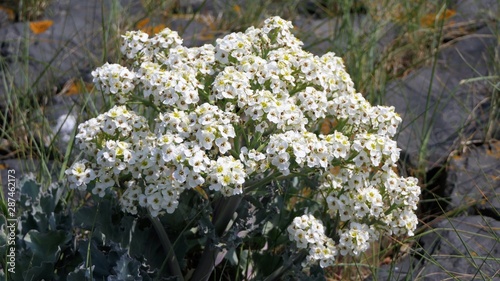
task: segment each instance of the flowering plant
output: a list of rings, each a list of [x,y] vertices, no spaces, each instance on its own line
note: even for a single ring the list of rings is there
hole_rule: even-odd
[[[184,204],[182,195],[190,192],[198,197],[203,208],[214,207],[208,216],[214,234],[199,250],[203,252],[192,278],[199,281],[208,278],[220,259],[240,246],[240,251],[251,252],[252,246],[242,246],[241,240],[268,233],[263,229],[277,223],[259,213],[255,206],[265,208],[262,198],[282,206],[276,211],[297,216],[279,218],[289,226],[274,235],[291,240],[289,254],[294,257],[293,262],[281,262],[282,270],[268,274],[273,277],[283,273],[283,268],[297,261],[304,267],[319,264],[322,268],[335,265],[336,258],[342,256],[358,256],[382,235],[412,235],[417,223],[416,210],[420,191],[415,178],[398,176],[395,169],[400,153],[393,138],[401,120],[392,107],[373,106],[357,93],[341,59],[330,52],[320,57],[303,50],[302,43],[291,33],[292,23],[277,17],[265,20],[262,28],[251,27],[244,32],[228,34],[213,45],[191,48],[184,47],[177,33],[167,28],[152,37],[140,31],[127,32],[123,37],[122,53],[126,56],[127,65],[106,64],[92,72],[97,89],[115,98],[117,104],[107,112],[80,124],[75,141],[87,159],[75,162],[66,172],[71,188],[86,189],[101,197],[108,195],[118,197],[123,211],[136,215],[148,214],[153,219],[175,213]],[[306,203],[299,204],[299,191],[305,188],[315,191]],[[239,242],[221,243],[221,236],[232,231]],[[187,264],[183,270],[174,264],[170,274],[179,275],[188,271]],[[267,249],[267,244],[254,250],[261,254]],[[251,277],[253,272],[247,267],[246,277]],[[195,229],[204,231],[201,222]]]

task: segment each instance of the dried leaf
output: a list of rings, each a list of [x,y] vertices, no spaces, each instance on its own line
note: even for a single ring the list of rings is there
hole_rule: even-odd
[[[73,78],[73,79],[68,80],[64,85],[60,92],[57,94],[61,95],[65,95],[67,96],[84,93],[92,91],[94,85],[91,83],[81,82],[83,81],[79,80]]]
[[[322,134],[326,134],[325,135],[330,133],[332,126],[331,122],[329,121],[331,120],[325,119],[324,119],[321,125],[321,129],[320,130]]]
[[[166,28],[166,25],[164,24],[158,24],[160,25],[153,26],[152,32],[154,32],[151,35],[157,34],[158,33]]]
[[[158,33],[167,27],[166,26],[165,24],[157,24],[159,25],[151,26],[147,26],[141,29],[144,32],[151,36],[152,36]]]
[[[324,119],[322,123],[320,129],[321,133],[325,135],[331,133],[332,129],[333,129],[337,126],[337,122],[336,120],[332,120],[327,118],[328,119]]]
[[[198,39],[202,41],[208,41],[213,40],[215,36],[214,33],[207,32],[205,31],[201,31],[203,32],[198,35]]]
[[[9,20],[12,21],[16,20],[15,19],[15,14],[14,10],[6,7],[0,6],[0,10],[4,11],[7,15]]]
[[[423,16],[420,20],[420,22],[421,26],[426,27],[433,27],[437,21],[445,21],[447,20],[456,14],[455,10],[446,9],[445,12],[438,15],[434,13],[431,13]]]
[[[34,34],[39,34],[43,33],[47,30],[53,25],[53,21],[51,20],[45,20],[41,21],[30,22],[29,25],[29,26],[31,30]]]
[[[208,200],[208,196],[207,194],[201,186],[198,186],[193,189],[198,192],[204,199]]]
[[[80,93],[80,88],[81,90],[80,83],[76,82],[74,82],[70,84],[66,93],[66,95],[72,95]]]
[[[235,4],[236,5],[232,5],[234,6],[232,7],[235,12],[240,16],[241,16],[241,7],[239,5]]]
[[[148,17],[145,18],[141,20],[136,23],[135,28],[141,30],[150,22],[150,18],[146,18]]]
[[[148,23],[149,25],[151,21],[150,18],[147,17],[139,21],[135,24],[135,28],[144,32],[151,36],[156,34],[166,28],[166,25],[164,24],[160,24],[152,26],[148,26]]]

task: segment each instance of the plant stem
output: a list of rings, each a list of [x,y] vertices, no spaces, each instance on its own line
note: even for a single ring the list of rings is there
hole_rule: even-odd
[[[228,198],[221,198],[214,211],[214,215],[212,220],[215,228],[215,233],[219,238],[223,234],[234,213],[239,205],[243,197],[242,195],[236,195]],[[191,279],[197,281],[205,281],[209,279],[215,267],[215,260],[220,251],[220,249],[211,244],[214,242],[209,239],[205,244],[205,248],[199,263]]]
[[[172,245],[164,228],[162,224],[159,219],[148,214],[148,217],[152,223],[159,237],[162,244],[164,250],[167,256],[166,259],[169,270],[172,275],[177,277],[177,280],[184,281],[183,275],[176,257],[174,253]]]

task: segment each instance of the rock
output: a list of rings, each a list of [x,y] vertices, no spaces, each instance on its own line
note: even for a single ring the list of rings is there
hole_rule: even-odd
[[[490,64],[489,49],[497,44],[496,39],[491,36],[487,38],[471,36],[443,50],[439,53],[436,67],[428,66],[415,71],[403,79],[389,83],[385,97],[386,104],[394,106],[403,119],[400,132],[397,139],[398,143],[408,156],[411,164],[415,166],[419,164],[419,157],[424,156],[428,169],[439,166],[458,145],[464,140],[477,140],[484,139],[489,118],[490,99],[493,91],[483,79],[473,80],[465,80],[489,75]],[[487,33],[487,29],[480,32]]]
[[[336,25],[335,22],[336,21],[324,19],[317,19],[301,17],[298,17],[292,21],[294,26],[298,31],[298,37],[304,44],[304,49],[305,49],[317,55],[321,55],[329,51],[336,51],[332,45],[332,38],[334,29]]]
[[[490,217],[478,216],[469,216],[465,217],[453,218],[443,220],[436,225],[432,231],[424,236],[427,249],[435,249],[431,252],[425,250],[422,254],[422,260],[423,264],[421,268],[418,272],[414,272],[414,276],[418,276],[418,280],[433,281],[438,281],[451,279],[460,280],[500,280],[498,274],[500,254],[500,245],[497,240],[500,235],[500,222]]]
[[[495,24],[495,17],[491,16],[498,7],[498,2],[487,0],[482,1],[468,0],[449,4],[456,13],[442,31],[444,41],[436,57],[436,67],[428,66],[417,70],[401,80],[391,82],[386,88],[386,105],[394,105],[404,119],[397,141],[408,156],[411,165],[419,165],[419,161],[426,160],[425,166],[429,169],[439,166],[448,157],[449,153],[469,141],[483,141],[492,137],[500,137],[499,130],[490,130],[491,124],[495,123],[489,115],[493,90],[492,83],[482,77],[495,74],[495,52],[498,52],[498,39],[492,32],[492,24]],[[418,159],[423,155],[425,159]]]
[[[420,265],[417,259],[410,255],[406,255],[403,259],[394,263],[381,265],[374,274],[375,276],[371,275],[363,281],[381,280],[388,281],[393,281],[414,280],[413,276],[415,272],[418,272]]]
[[[5,10],[0,8],[0,28],[1,28],[11,23],[10,22],[10,21],[8,12]]]
[[[46,31],[39,34],[32,33],[28,27],[28,23],[15,23],[0,29],[1,46],[0,53],[6,63],[2,68],[0,83],[0,108],[5,106],[6,95],[15,92],[22,95],[30,94],[50,94],[54,92],[54,88],[73,77],[79,77],[82,72],[88,72],[97,64],[101,64],[102,37],[100,33],[103,29],[101,18],[101,4],[97,1],[54,1],[47,9],[46,14],[54,14],[51,18],[53,24]]]
[[[293,20],[293,23],[298,32],[298,38],[304,42],[304,49],[321,56],[327,52],[333,51],[334,53],[341,54],[346,52],[352,38],[356,38],[371,33],[373,26],[368,24],[369,18],[364,14],[351,14],[349,22],[353,25],[349,26],[345,26],[343,22],[346,20],[339,17],[318,19],[300,16]]]
[[[423,68],[401,81],[391,83],[387,88],[386,99],[388,105],[393,105],[402,118],[401,130],[397,138],[398,145],[404,150],[410,163],[414,166],[418,166],[420,161],[427,161],[426,165],[429,169],[440,165],[448,156],[454,148],[455,143],[464,128],[475,105],[485,98],[485,93],[477,95],[455,92],[453,88],[442,87],[441,83],[452,86],[453,84],[457,85],[458,81],[447,73],[442,68],[438,68],[434,71],[430,68]],[[435,82],[443,78],[444,82]],[[420,159],[421,155],[425,158]]]
[[[459,21],[480,20],[481,21],[494,19],[498,17],[498,14],[494,14],[499,10],[499,2],[496,0],[463,0],[459,1],[452,1],[457,3],[451,3],[451,7],[456,11],[456,15],[455,15],[452,20]]]
[[[139,19],[145,15],[146,11],[141,1],[131,0],[119,0],[119,6],[114,8],[118,10],[117,11],[130,16],[130,19],[132,19],[132,22]],[[112,7],[108,7],[109,11],[110,10],[114,9]],[[110,5],[113,2],[109,2]]]
[[[213,1],[195,0],[182,0],[184,1],[179,1],[178,0],[180,9],[189,13],[189,12],[196,11],[200,9],[202,9],[207,12],[207,9],[214,9],[211,6]]]
[[[304,42],[304,49],[321,56],[327,52],[332,51],[338,54],[345,53],[349,47],[350,38],[346,36],[360,36],[371,32],[372,25],[368,23],[369,19],[365,14],[352,14],[350,17],[351,26],[344,26],[342,22],[346,20],[339,17],[318,19],[301,16],[293,19],[293,24],[297,31],[297,35],[300,40]]]
[[[215,38],[212,30],[206,25],[203,22],[196,19],[186,18],[174,18],[167,27],[173,30],[178,32],[183,39],[183,45],[187,47],[198,47],[204,44],[214,42]]]
[[[472,146],[464,147],[465,153],[452,157],[448,166],[447,171],[448,175],[447,186],[448,193],[450,197],[450,209],[454,210],[463,208],[468,214],[476,214],[481,213],[482,215],[491,216],[500,221],[500,161],[500,141],[491,141],[490,143],[477,146]]]
[[[459,81],[476,77],[482,75],[486,75],[493,70],[494,54],[494,47],[497,46],[498,41],[494,36],[488,26],[483,25],[481,26],[474,26],[478,29],[473,30],[473,34],[465,35],[454,38],[452,44],[448,43],[438,54],[438,60],[445,69]],[[470,82],[466,84],[472,84],[471,87],[481,87],[487,85],[483,80],[475,83]]]

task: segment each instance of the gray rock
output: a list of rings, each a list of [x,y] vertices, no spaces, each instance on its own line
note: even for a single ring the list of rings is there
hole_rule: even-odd
[[[435,251],[431,252],[424,252],[422,257],[423,265],[419,271],[414,273],[414,280],[437,281],[452,279],[457,280],[500,280],[498,273],[500,266],[500,245],[497,240],[500,235],[500,222],[489,217],[479,216],[469,216],[465,217],[453,218],[439,222],[431,232],[425,235],[425,240],[434,245]]]
[[[0,10],[0,28],[2,28],[2,27],[7,25],[10,24],[9,16],[7,12],[1,9]]]
[[[125,14],[130,15],[131,19],[135,20],[139,19],[146,14],[146,11],[143,6],[141,2],[142,1],[130,0],[121,0],[117,3],[119,3],[119,7],[114,8],[120,10]],[[111,6],[112,2],[107,3]],[[108,8],[109,9],[111,9],[111,7]]]
[[[464,147],[465,153],[452,157],[447,169],[448,174],[447,185],[447,189],[451,199],[449,207],[452,209],[458,209],[462,208],[470,214],[480,213],[492,216],[500,220],[500,163],[498,160],[500,157],[500,141],[492,141],[491,143],[478,146]]]
[[[327,52],[332,51],[336,53],[346,53],[350,40],[347,36],[363,36],[374,31],[372,26],[369,22],[370,19],[364,14],[352,14],[350,20],[351,26],[344,25],[345,19],[340,18],[340,17],[316,19],[302,16],[299,16],[293,20],[294,27],[297,29],[297,35],[300,40],[304,42],[304,49],[318,55],[322,55]]]
[[[468,36],[463,36],[455,38],[452,44],[448,47],[442,49],[438,54],[438,62],[452,75],[459,81],[464,79],[468,79],[482,75],[486,75],[494,71],[493,64],[495,53],[495,49],[498,45],[498,40],[494,35],[488,26],[483,25],[476,30]],[[486,84],[483,80],[476,83],[472,83],[472,87],[480,87]]]
[[[498,17],[499,2],[496,0],[463,0],[459,1],[453,1],[452,8],[457,12],[453,19],[458,21],[481,20],[481,21],[494,19]]]
[[[201,35],[207,34],[211,32],[210,28],[201,22],[202,21],[181,18],[177,18],[172,20],[168,26],[171,29],[178,32],[183,39],[183,45],[187,47],[198,47],[206,43],[210,43],[216,39],[215,37],[207,40],[203,39]]]
[[[401,81],[391,83],[387,88],[386,99],[388,105],[393,105],[401,116],[403,120],[397,140],[398,144],[405,152],[413,166],[417,166],[420,161],[426,161],[428,169],[440,165],[448,156],[453,149],[457,139],[463,131],[476,105],[485,98],[485,93],[480,93],[476,95],[457,91],[453,87],[459,84],[454,77],[445,72],[442,68],[438,68],[434,71],[430,68],[423,68]],[[452,88],[444,87],[440,83],[452,86]],[[418,159],[422,154],[425,159]],[[419,153],[423,150],[425,154]]]
[[[488,124],[490,99],[493,91],[486,81],[480,79],[476,81],[470,79],[489,75],[492,60],[490,50],[499,43],[491,35],[487,38],[480,36],[471,36],[441,51],[439,55],[436,67],[428,66],[417,70],[401,80],[389,83],[385,97],[387,105],[393,105],[404,120],[397,139],[398,143],[408,156],[411,164],[418,165],[420,155],[425,155],[426,165],[429,169],[439,165],[447,158],[451,151],[455,149],[465,140],[484,140]],[[489,30],[482,30],[487,35]],[[423,150],[426,154],[419,154]]]
[[[393,281],[414,280],[413,275],[417,272],[420,267],[420,264],[417,259],[410,255],[406,255],[403,259],[394,263],[381,265],[374,273],[363,281],[381,280],[388,281]]]
[[[212,10],[213,12],[213,8],[212,6],[214,1],[196,0],[185,0],[183,1],[179,1],[180,10],[181,9],[189,13],[190,12],[195,11],[199,9],[203,9],[204,11],[208,11]]]
[[[103,29],[101,25],[101,6],[99,1],[54,1],[52,5],[48,7],[46,13],[52,14],[53,25],[45,32],[38,34],[33,34],[29,29],[27,23],[15,23],[0,29],[1,59],[6,63],[1,67],[0,92],[0,107],[5,106],[6,95],[18,90],[22,96],[30,93],[41,94],[54,93],[54,88],[62,84],[72,77],[79,77],[82,72],[88,71],[96,65],[101,63],[102,37],[101,33]]]

